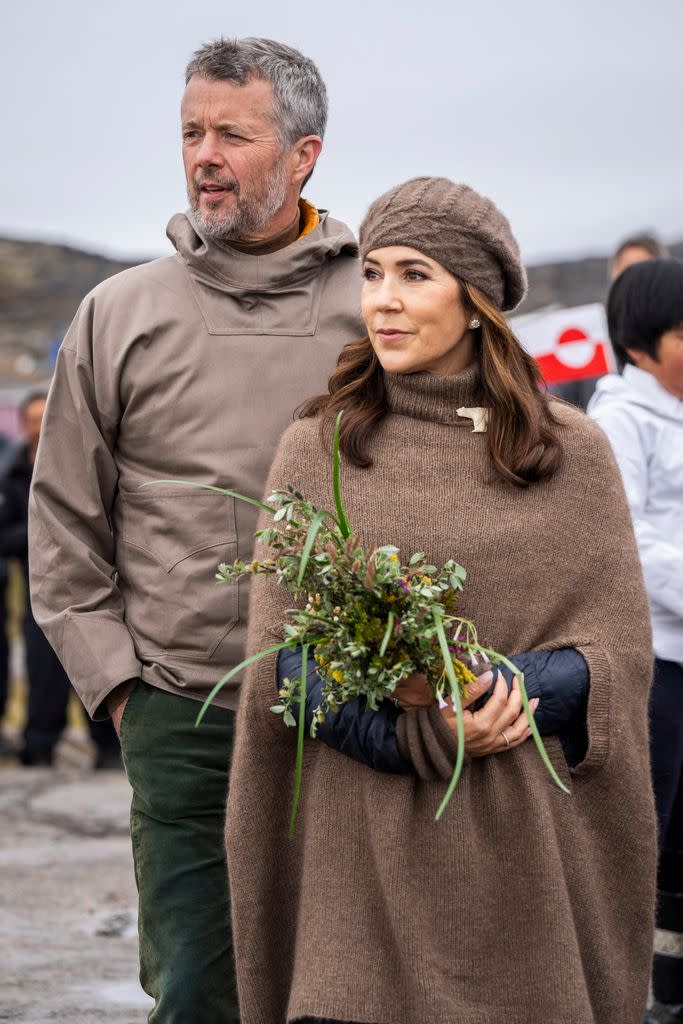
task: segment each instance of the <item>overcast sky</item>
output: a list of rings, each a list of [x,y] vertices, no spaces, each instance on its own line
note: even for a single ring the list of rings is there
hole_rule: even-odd
[[[0,233],[35,239],[60,240],[123,256],[152,256],[166,251],[165,226],[172,213],[185,206],[178,116],[185,62],[197,46],[220,35],[267,35],[299,48],[318,63],[329,88],[331,111],[325,149],[306,195],[356,228],[369,202],[390,186],[416,174],[443,174],[489,194],[510,218],[528,262],[552,256],[607,252],[626,232],[654,228],[666,241],[683,237],[683,133],[680,120],[683,95],[683,0],[469,0],[316,0],[248,0],[192,4],[189,0],[116,0],[107,4],[84,0],[14,0],[3,5],[0,52],[4,137],[0,174]]]

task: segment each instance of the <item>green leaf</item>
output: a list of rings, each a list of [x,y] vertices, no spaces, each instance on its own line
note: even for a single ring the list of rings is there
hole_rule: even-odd
[[[394,611],[390,611],[388,615],[387,626],[385,632],[379,651],[379,656],[383,657],[386,652],[389,643],[393,632],[395,617]]]
[[[423,552],[417,552],[410,557],[409,565],[413,566],[424,560],[426,556]]]
[[[290,639],[269,647],[245,659],[229,671],[217,682],[204,702],[200,710],[195,723],[195,727],[199,726],[214,698],[226,683],[246,667],[255,662],[286,647],[292,647],[292,640]]]
[[[488,656],[494,655],[513,672],[519,686],[523,706],[533,738],[539,754],[551,777],[558,787],[567,795],[571,795],[571,791],[560,779],[548,755],[542,740],[530,707],[524,683],[524,676],[509,659],[499,654],[485,650]]]
[[[271,513],[274,511],[273,507],[255,499],[243,495],[237,492],[211,485],[201,483],[175,480],[157,480],[147,482],[141,485],[141,488],[160,485],[171,485],[180,486],[198,489],[206,489],[232,497]]]
[[[456,704],[457,718],[457,752],[455,768],[446,793],[436,813],[436,821],[440,819],[452,796],[460,777],[464,760],[464,726],[462,700],[459,686],[455,674],[441,615],[439,610],[435,608],[433,614],[440,647],[444,663],[444,667],[451,687],[451,695]]]
[[[299,587],[302,585],[306,570],[315,541],[317,535],[325,519],[330,518],[336,523],[335,517],[328,510],[322,510],[317,513],[312,521],[308,531],[304,548],[302,552],[297,583]]]
[[[300,800],[303,763],[303,752],[304,748],[307,686],[307,665],[309,645],[305,644],[302,648],[301,673],[299,703],[299,715],[295,777],[295,787],[293,803],[290,819],[290,837],[294,835],[295,823]]]
[[[340,476],[340,425],[343,414],[343,410],[338,413],[335,425],[333,453],[333,483],[334,499],[338,522],[342,536],[346,540],[351,534],[351,529],[345,512],[341,493]]]

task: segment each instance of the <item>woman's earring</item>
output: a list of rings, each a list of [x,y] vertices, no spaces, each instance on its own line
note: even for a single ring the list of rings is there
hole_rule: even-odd
[[[470,321],[469,328],[471,329],[475,329],[479,327],[480,327],[480,320],[475,318]]]

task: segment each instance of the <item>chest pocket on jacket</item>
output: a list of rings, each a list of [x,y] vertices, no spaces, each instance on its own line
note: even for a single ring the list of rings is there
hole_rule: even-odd
[[[119,583],[125,606],[126,621],[141,656],[160,654],[196,660],[209,660],[222,640],[236,624],[238,615],[237,584],[218,584],[215,579],[216,567],[221,562],[231,562],[238,556],[234,499],[211,491],[161,487],[139,492],[120,493],[115,521]]]

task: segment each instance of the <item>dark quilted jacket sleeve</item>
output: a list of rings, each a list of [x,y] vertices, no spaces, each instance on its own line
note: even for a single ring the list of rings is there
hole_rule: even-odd
[[[586,723],[589,685],[589,670],[586,662],[578,650],[571,648],[563,648],[552,651],[530,652],[514,656],[510,659],[523,674],[525,686],[529,699],[539,697],[539,705],[534,718],[541,735],[554,735],[559,737],[568,764],[573,767],[582,761],[586,753],[588,740]],[[506,679],[509,689],[512,683],[512,673],[503,665],[500,670]]]
[[[385,700],[376,712],[367,708],[364,702],[357,699],[344,704],[337,712],[328,714],[317,730],[317,738],[332,748],[378,771],[399,774],[411,774],[414,770],[412,764],[399,751],[396,735],[396,721],[402,713],[395,705]],[[315,710],[321,702],[323,684],[313,666],[307,674],[306,727],[310,728]],[[283,679],[301,675],[301,649],[285,649],[280,652],[278,663],[278,674],[280,685]]]
[[[529,698],[539,697],[540,701],[535,717],[540,734],[559,736],[569,765],[578,764],[584,757],[587,744],[586,715],[590,672],[581,654],[571,647],[548,652],[530,652],[510,658],[523,675]],[[317,731],[317,738],[334,749],[378,771],[402,774],[416,772],[425,778],[444,776],[441,763],[415,765],[408,751],[420,749],[422,759],[435,760],[429,751],[437,750],[454,761],[456,751],[443,749],[444,744],[420,743],[411,745],[397,740],[397,722],[404,714],[389,701],[384,701],[377,711],[370,710],[360,699],[344,704],[338,712],[328,715]],[[323,684],[314,668],[308,671],[306,714],[306,724],[309,729],[314,712],[320,703]],[[278,662],[279,681],[299,675],[301,668],[301,651],[281,650]],[[434,730],[433,709],[410,714],[411,723],[421,717],[430,721],[429,736]],[[503,667],[501,670],[510,688],[513,674]],[[487,701],[490,691],[472,707],[476,710]]]

